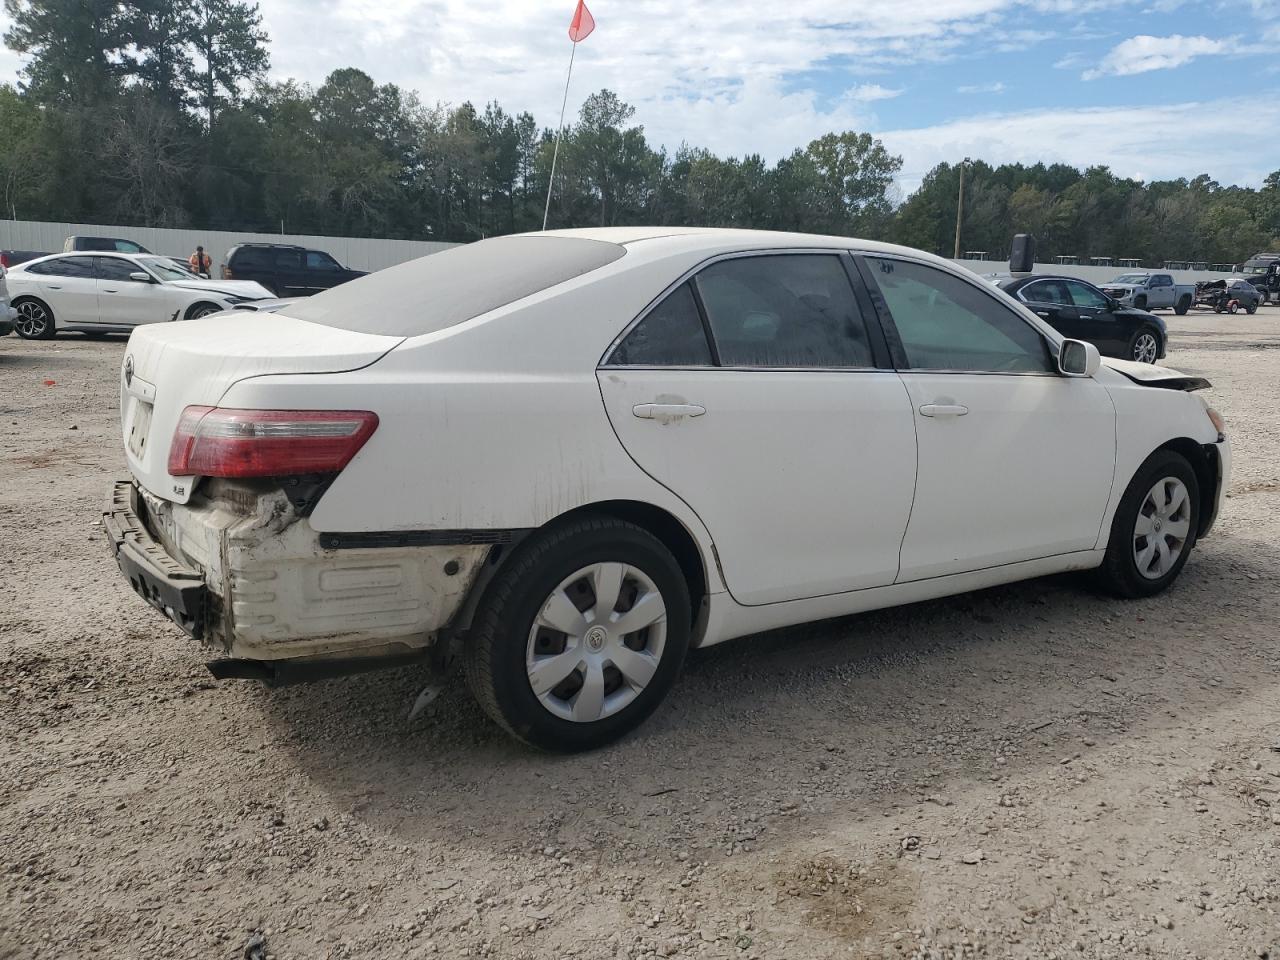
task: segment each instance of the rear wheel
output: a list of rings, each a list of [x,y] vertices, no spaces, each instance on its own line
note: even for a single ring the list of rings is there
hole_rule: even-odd
[[[1130,358],[1138,362],[1154,364],[1159,355],[1160,339],[1159,335],[1152,327],[1144,326],[1135,333],[1130,344]]]
[[[1130,598],[1150,596],[1163,591],[1178,576],[1194,545],[1199,519],[1200,492],[1195,472],[1186,459],[1174,451],[1162,450],[1150,456],[1133,477],[1116,511],[1104,563],[1095,574],[1100,585],[1118,596]]]
[[[51,339],[57,333],[53,312],[41,301],[31,298],[18,300],[14,305],[18,314],[15,324],[19,336],[25,339]]]
[[[689,644],[692,619],[688,587],[678,563],[664,545],[641,527],[609,518],[583,519],[553,529],[522,546],[489,586],[466,649],[464,668],[469,687],[487,714],[518,738],[542,749],[569,752],[602,746],[635,728],[654,710],[674,683]]]
[[[1192,297],[1183,295],[1176,303],[1174,310],[1177,315],[1186,315],[1191,307],[1192,301]]]

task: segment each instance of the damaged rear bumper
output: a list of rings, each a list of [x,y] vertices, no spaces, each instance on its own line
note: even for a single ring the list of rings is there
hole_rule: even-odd
[[[114,483],[110,504],[103,517],[103,523],[117,564],[135,592],[151,605],[166,615],[189,635],[197,639],[203,636],[207,592],[202,572],[175,560],[151,535],[138,513],[136,488],[128,480]]]
[[[210,491],[183,505],[155,498],[128,479],[115,483],[104,521],[118,564],[136,593],[205,645],[216,675],[253,677],[279,683],[313,679],[410,661],[422,655],[459,610],[491,549],[488,544],[400,545],[331,549],[279,489],[268,485],[210,485]]]

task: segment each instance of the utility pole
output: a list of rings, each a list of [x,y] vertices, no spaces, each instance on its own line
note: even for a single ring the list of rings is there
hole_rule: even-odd
[[[964,187],[964,170],[971,162],[970,158],[966,157],[959,166],[959,186],[957,206],[954,251],[954,259],[958,260],[961,255],[961,233]]]

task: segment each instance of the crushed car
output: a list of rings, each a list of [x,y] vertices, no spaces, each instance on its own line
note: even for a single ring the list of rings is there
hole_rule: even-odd
[[[1255,314],[1263,300],[1263,293],[1247,279],[1237,277],[1201,282],[1196,284],[1195,304],[1211,308],[1216,313],[1235,313],[1242,309],[1249,314]]]

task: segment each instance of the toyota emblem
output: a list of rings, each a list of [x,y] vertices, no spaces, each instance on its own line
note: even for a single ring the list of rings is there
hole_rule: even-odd
[[[134,362],[133,357],[130,355],[126,357],[124,365],[124,379],[127,387],[131,384],[134,374]]]

